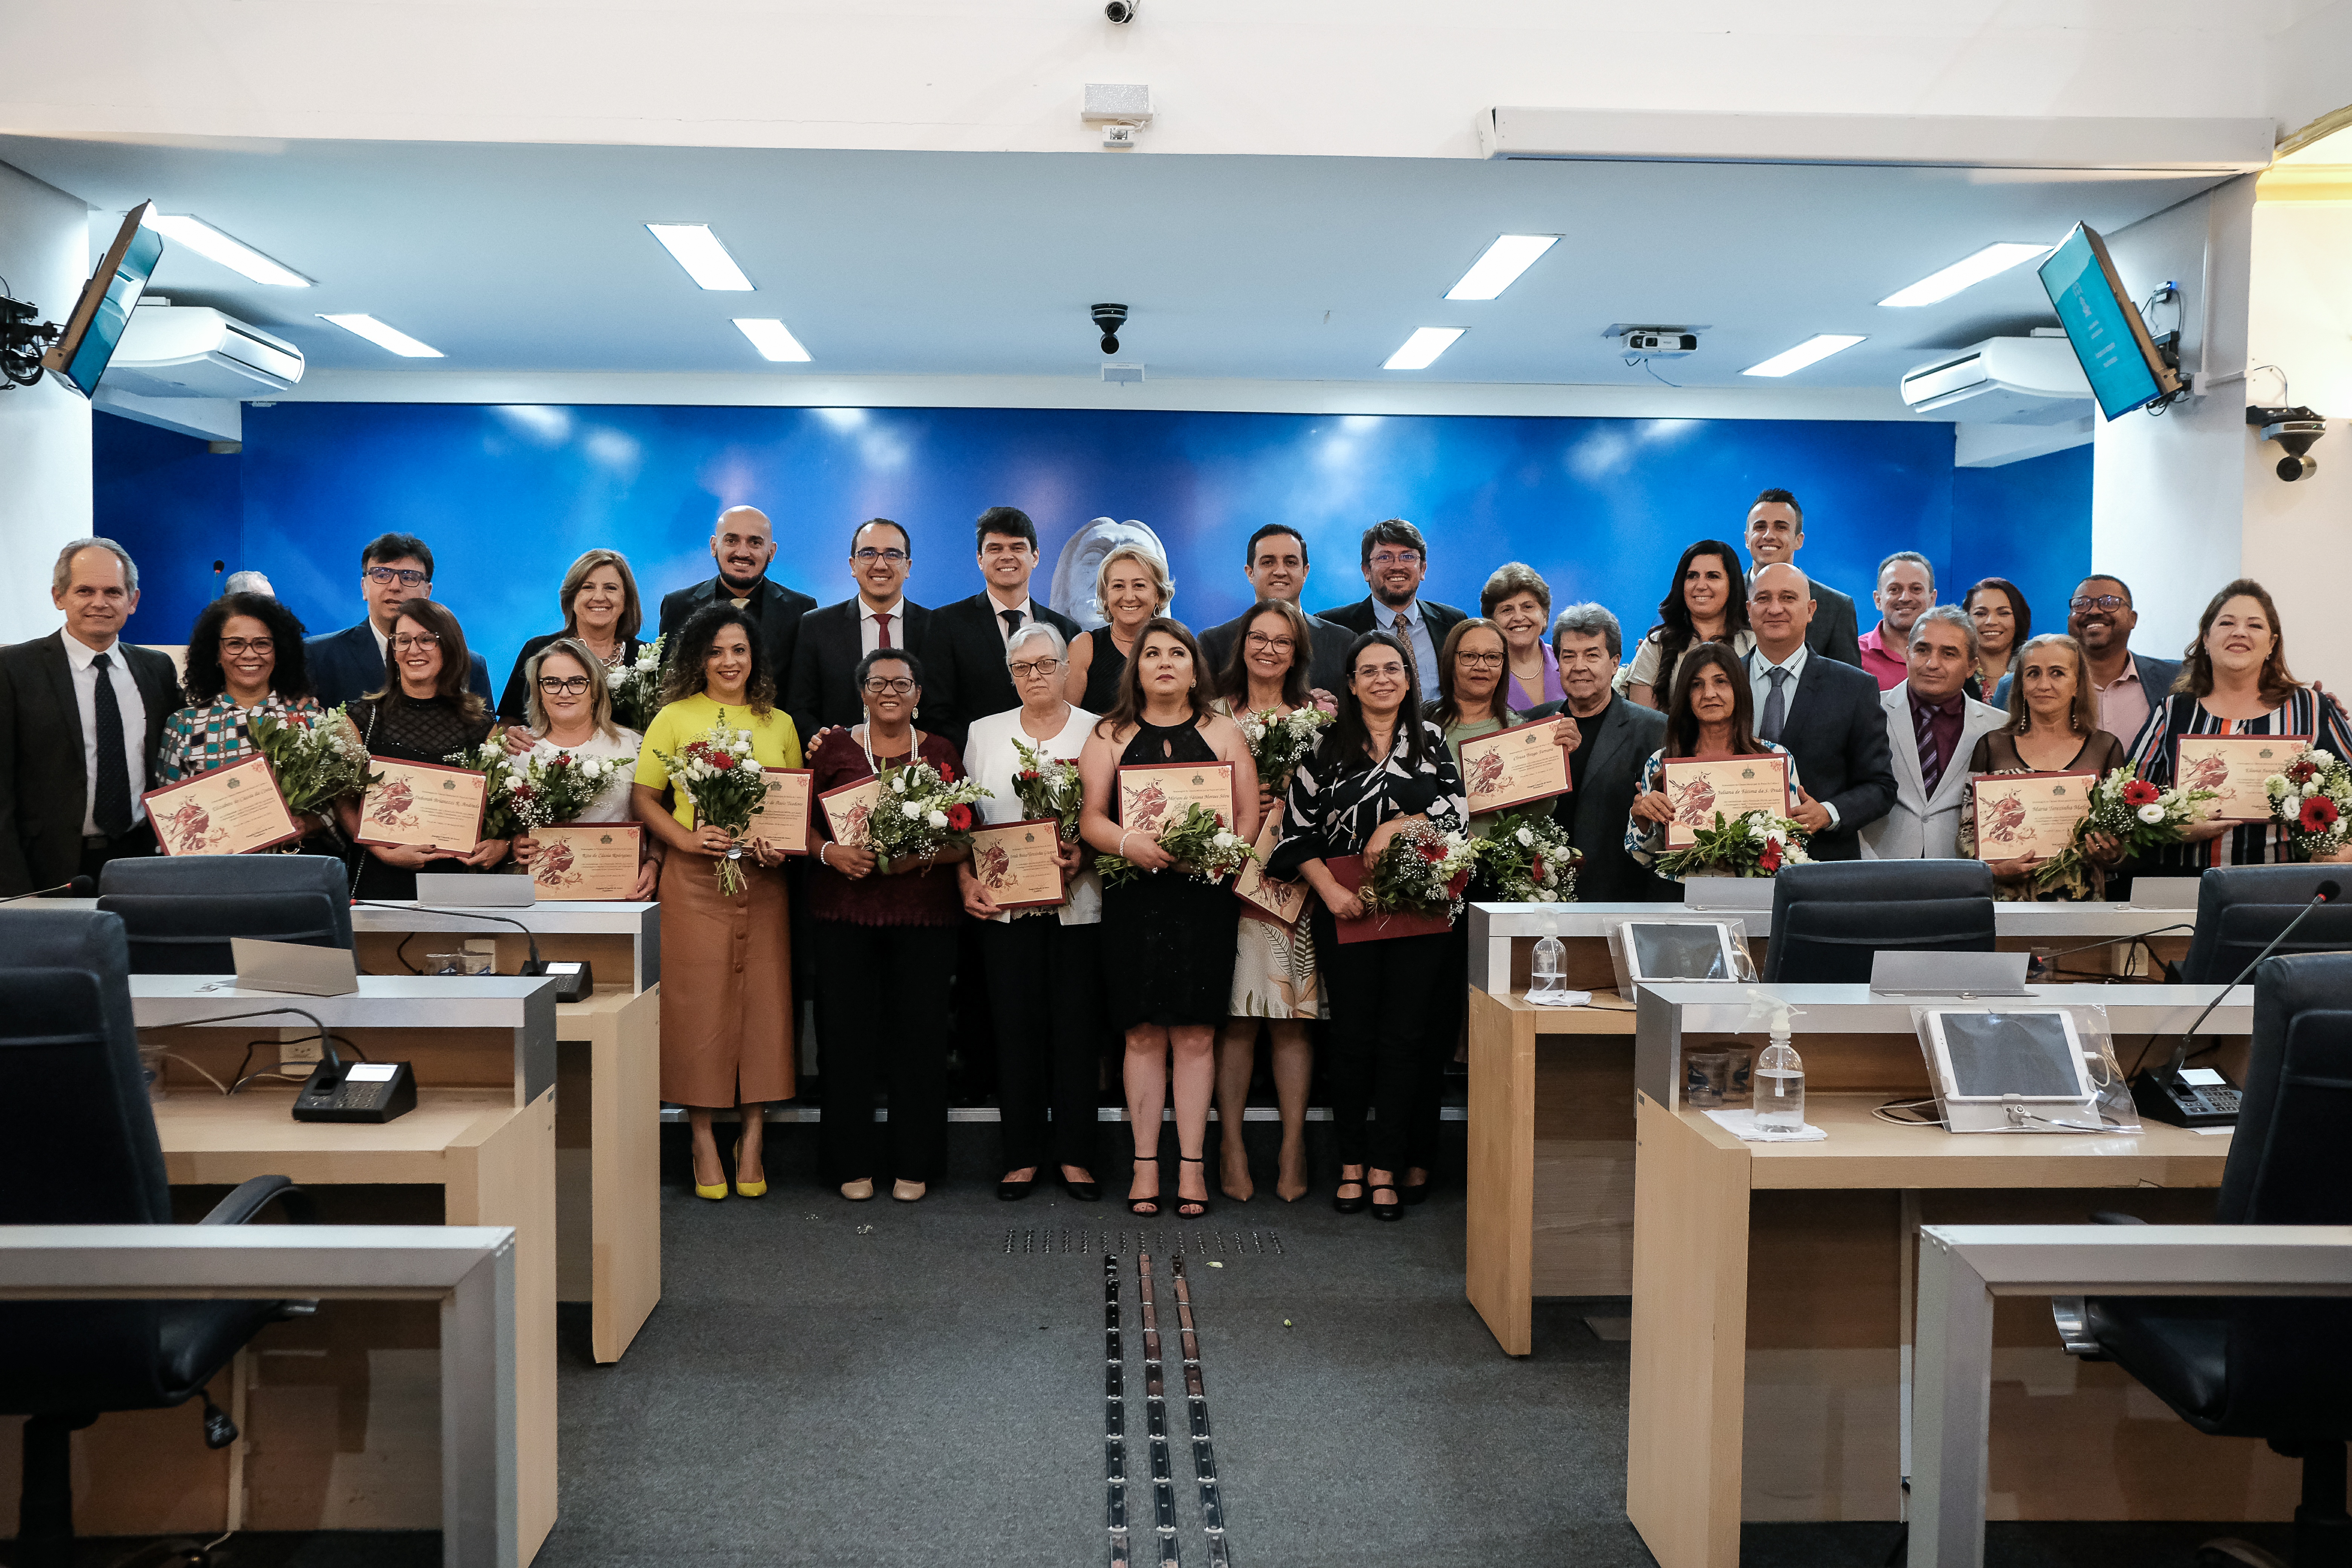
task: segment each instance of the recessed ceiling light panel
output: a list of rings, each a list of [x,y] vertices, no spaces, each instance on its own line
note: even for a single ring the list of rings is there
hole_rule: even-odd
[[[1751,376],[1776,377],[1785,376],[1865,341],[1866,335],[1835,334],[1818,334],[1805,342],[1744,370],[1741,374]]]
[[[364,313],[320,313],[320,318],[367,340],[398,355],[414,358],[446,357],[441,352]]]
[[[800,363],[810,361],[812,355],[799,343],[782,321],[773,319],[735,319],[734,323],[764,359],[773,362]]]
[[[1381,368],[1388,370],[1417,370],[1425,368],[1432,363],[1464,333],[1465,329],[1424,327],[1416,330],[1383,363]]]
[[[644,226],[665,247],[697,285],[707,291],[753,291],[755,288],[707,224],[647,224]]]
[[[176,244],[231,269],[257,282],[272,286],[299,288],[311,286],[312,280],[190,215],[162,215],[150,212],[145,223]]]
[[[1557,235],[1506,235],[1494,241],[1444,297],[1450,300],[1492,300],[1510,286],[1529,266],[1557,242]]]
[[[1939,302],[1976,284],[2024,263],[2048,255],[2052,247],[2045,245],[2018,242],[2001,242],[1991,245],[1878,301],[1881,306],[1900,308],[1923,306]]]

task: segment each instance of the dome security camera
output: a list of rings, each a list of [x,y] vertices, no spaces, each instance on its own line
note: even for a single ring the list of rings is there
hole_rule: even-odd
[[[1101,333],[1100,347],[1104,355],[1114,355],[1119,352],[1118,330],[1127,320],[1128,307],[1119,303],[1097,303],[1091,310],[1091,320]]]
[[[1125,25],[1132,22],[1139,9],[1140,0],[1109,0],[1103,10],[1107,19],[1114,25]]]
[[[2326,420],[2306,406],[2251,406],[2247,412],[2248,424],[2260,426],[2260,439],[2277,442],[2284,452],[2273,470],[2283,482],[2294,482],[2310,477],[2316,472],[2316,460],[2308,455],[2309,448],[2326,434]]]

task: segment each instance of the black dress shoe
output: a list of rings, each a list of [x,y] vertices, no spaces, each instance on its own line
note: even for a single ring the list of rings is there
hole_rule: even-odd
[[[1391,1184],[1378,1184],[1368,1188],[1368,1194],[1383,1191],[1398,1194],[1401,1201],[1385,1205],[1375,1204],[1371,1205],[1375,1219],[1386,1222],[1402,1221],[1403,1204],[1401,1192]]]
[[[1398,1190],[1402,1203],[1405,1205],[1418,1205],[1426,1201],[1433,1183],[1433,1177],[1420,1184],[1401,1185]]]
[[[1003,1201],[1018,1201],[1027,1197],[1035,1184],[1034,1180],[1022,1182],[1000,1181],[997,1187],[997,1197]]]
[[[1337,1186],[1357,1185],[1360,1190],[1353,1198],[1340,1196],[1336,1187],[1332,1205],[1336,1211],[1346,1215],[1360,1212],[1368,1205],[1370,1189],[1363,1178],[1346,1178],[1342,1177]]]
[[[1098,1202],[1101,1196],[1101,1188],[1099,1183],[1093,1181],[1074,1181],[1065,1176],[1057,1177],[1065,1192],[1075,1201],[1090,1203]]]

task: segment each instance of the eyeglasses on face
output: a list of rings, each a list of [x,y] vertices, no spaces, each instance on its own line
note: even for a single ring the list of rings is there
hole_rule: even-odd
[[[1296,647],[1295,639],[1287,636],[1272,636],[1254,632],[1247,635],[1246,642],[1253,648],[1286,653],[1291,652]]]
[[[390,639],[394,648],[402,651],[427,648],[437,646],[439,639],[436,634],[427,633],[399,634]]]
[[[907,696],[916,690],[916,682],[910,678],[876,678],[866,679],[864,689],[866,693],[877,696],[887,695]]]
[[[1420,563],[1423,555],[1417,551],[1406,549],[1377,552],[1370,557],[1369,563],[1375,566],[1403,566],[1408,567]]]
[[[591,681],[587,676],[561,677],[541,676],[537,682],[538,689],[541,693],[574,695],[583,694],[590,689]]]
[[[366,568],[362,572],[365,577],[380,585],[397,584],[413,587],[429,582],[428,574],[414,569],[402,569],[378,565]]]
[[[878,560],[894,563],[903,563],[911,558],[907,551],[893,547],[883,548],[865,547],[853,552],[853,560],[862,564],[869,564]]]
[[[2110,611],[2125,606],[2127,602],[2122,595],[2109,594],[2094,596],[2088,595],[2078,595],[2069,601],[2069,609],[2078,612],[2085,611],[2095,608]]]
[[[1475,668],[1494,668],[1501,667],[1505,663],[1506,656],[1500,653],[1482,653],[1464,652],[1456,655],[1458,663]]]
[[[1360,680],[1384,677],[1400,678],[1405,674],[1405,667],[1400,662],[1392,660],[1380,665],[1359,665],[1354,671],[1354,679]]]
[[[236,656],[247,653],[268,654],[274,651],[274,637],[264,637],[252,638],[230,637],[221,639],[219,647],[224,655]]]
[[[1050,657],[1045,657],[1034,660],[1012,663],[1009,668],[1011,673],[1016,680],[1024,680],[1028,679],[1051,675],[1059,667],[1060,659]]]

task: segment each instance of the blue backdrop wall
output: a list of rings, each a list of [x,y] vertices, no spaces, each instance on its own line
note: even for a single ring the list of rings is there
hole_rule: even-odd
[[[772,574],[829,603],[849,595],[845,543],[856,521],[880,514],[906,523],[914,542],[913,599],[934,606],[979,590],[970,524],[986,505],[1018,504],[1037,520],[1049,565],[1074,532],[1100,514],[1148,522],[1169,545],[1178,616],[1198,627],[1231,617],[1249,600],[1239,565],[1247,534],[1272,520],[1298,526],[1311,547],[1310,610],[1362,598],[1358,537],[1370,522],[1397,515],[1419,523],[1433,543],[1429,597],[1473,609],[1488,572],[1517,558],[1549,579],[1556,605],[1590,597],[1614,609],[1633,637],[1651,625],[1678,552],[1696,537],[1738,540],[1746,509],[1759,488],[1784,484],[1804,500],[1809,532],[1801,564],[1846,591],[1866,597],[1877,560],[1892,549],[1921,549],[1949,585],[2001,567],[2052,605],[2086,565],[2090,513],[2088,449],[1998,470],[1954,470],[1951,426],[1937,424],[1002,410],[289,404],[247,410],[242,455],[212,456],[202,443],[101,414],[95,438],[97,525],[142,562],[144,594],[133,637],[173,644],[216,588],[213,563],[261,569],[314,632],[358,619],[358,548],[387,529],[421,534],[436,552],[436,586],[500,678],[522,639],[560,625],[554,593],[565,564],[593,544],[624,551],[648,597],[709,574],[709,524],[722,505],[758,504],[775,520],[782,547]]]

